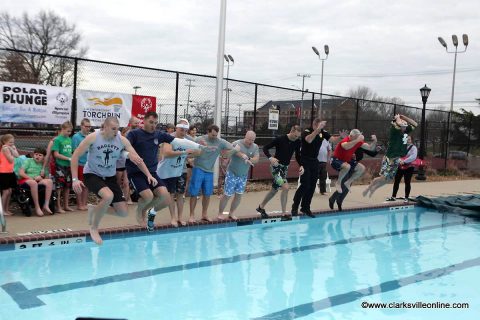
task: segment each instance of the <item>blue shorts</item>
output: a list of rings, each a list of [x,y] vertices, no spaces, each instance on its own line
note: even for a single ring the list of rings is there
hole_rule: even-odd
[[[147,178],[143,172],[137,172],[133,173],[128,173],[128,178],[135,191],[139,194],[143,191],[149,189],[153,191],[157,188],[161,187],[165,187],[164,183],[158,176],[155,172],[151,173],[150,173],[157,181],[158,182],[156,186],[153,186],[148,183],[148,179]]]
[[[332,157],[331,161],[331,165],[335,170],[340,171],[341,169],[342,164],[347,162],[334,157]],[[349,162],[348,162],[350,165],[350,171],[354,170],[357,164],[357,161],[353,159]]]
[[[189,191],[190,196],[198,196],[201,188],[203,196],[211,196],[213,193],[213,172],[207,172],[197,167],[192,168],[192,175],[190,180]]]
[[[224,188],[224,194],[229,197],[233,195],[234,193],[239,194],[243,194],[245,190],[247,180],[247,176],[238,176],[233,173],[229,171],[228,170],[225,177]]]

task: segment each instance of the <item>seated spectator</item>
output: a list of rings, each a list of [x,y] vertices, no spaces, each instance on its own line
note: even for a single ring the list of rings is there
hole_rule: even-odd
[[[53,214],[49,208],[49,202],[51,197],[53,186],[52,180],[48,178],[48,172],[42,172],[46,150],[42,148],[36,148],[33,154],[33,158],[29,158],[23,162],[22,166],[19,171],[20,179],[17,183],[23,188],[30,189],[35,208],[36,216],[42,216],[46,213]],[[45,186],[45,198],[43,204],[43,208],[40,208],[38,189],[39,185]]]

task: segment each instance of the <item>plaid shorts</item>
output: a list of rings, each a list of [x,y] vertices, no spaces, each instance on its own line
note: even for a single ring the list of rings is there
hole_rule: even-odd
[[[388,180],[393,180],[398,170],[400,162],[400,157],[393,158],[391,159],[384,155],[381,166],[380,175],[383,176]]]
[[[273,181],[272,186],[275,190],[278,190],[283,184],[287,183],[287,179],[288,165],[285,165],[279,164],[276,166],[271,166],[271,172],[273,177]]]

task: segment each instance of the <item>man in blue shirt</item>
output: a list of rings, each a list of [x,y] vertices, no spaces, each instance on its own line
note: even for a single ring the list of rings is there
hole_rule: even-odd
[[[159,145],[172,142],[174,137],[166,133],[155,130],[158,123],[158,114],[155,112],[146,112],[144,119],[144,127],[128,131],[127,137],[134,149],[143,160],[152,176],[159,182],[154,186],[149,183],[147,178],[133,162],[127,159],[126,164],[127,175],[133,187],[140,197],[137,208],[137,222],[145,227],[147,211],[149,211],[149,222],[147,226],[148,231],[154,231],[154,224],[153,222],[156,212],[169,205],[170,201],[170,195],[165,185],[158,176],[156,172],[158,163],[158,155]]]

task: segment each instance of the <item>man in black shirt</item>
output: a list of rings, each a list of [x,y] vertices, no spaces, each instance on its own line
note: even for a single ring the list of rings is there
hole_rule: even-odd
[[[300,141],[301,131],[300,126],[294,125],[288,134],[276,137],[272,142],[264,146],[263,151],[270,161],[273,180],[272,188],[267,194],[262,202],[256,210],[260,213],[262,218],[269,218],[265,210],[265,206],[275,195],[279,189],[282,189],[281,198],[282,214],[287,214],[286,206],[288,198],[288,194],[289,186],[287,182],[287,177],[288,167],[293,153],[295,153],[295,157],[300,166],[300,174],[303,174],[303,169],[300,156]],[[274,148],[275,146],[275,157],[270,154],[269,149]]]
[[[324,139],[330,142],[338,140],[337,138],[333,138],[327,131],[323,130],[326,124],[326,121],[322,121],[320,118],[316,118],[313,122],[313,127],[305,129],[302,134],[301,159],[304,170],[304,172],[300,179],[300,185],[295,194],[291,212],[293,216],[298,215],[298,208],[301,203],[301,212],[313,218],[315,217],[310,209],[311,201],[315,190],[319,167],[319,163],[317,157],[319,150]],[[346,132],[343,130],[340,134],[340,138],[346,137]]]

